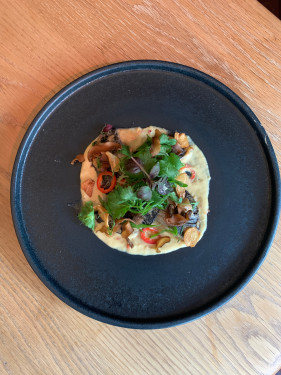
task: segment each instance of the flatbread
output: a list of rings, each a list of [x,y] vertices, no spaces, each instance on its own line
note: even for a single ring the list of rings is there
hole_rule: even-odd
[[[194,143],[190,137],[188,137],[189,143],[192,147],[191,152],[181,158],[182,163],[190,165],[194,170],[196,174],[194,180],[188,184],[187,190],[195,199],[198,203],[199,215],[199,230],[200,234],[199,239],[201,239],[207,227],[207,216],[209,209],[208,199],[210,175],[208,165],[205,157],[203,153]],[[146,244],[140,237],[139,229],[134,229],[134,232],[128,237],[134,244],[133,248],[128,247],[126,240],[120,234],[116,233],[109,236],[99,231],[93,233],[101,240],[109,246],[118,250],[137,255],[154,255],[159,254],[155,250],[155,245]],[[168,134],[167,130],[152,126],[144,128],[117,129],[119,137],[123,144],[128,145],[133,152],[146,141],[148,135],[153,138],[156,128],[162,133]],[[93,140],[86,149],[84,153],[85,160],[82,163],[80,176],[81,184],[86,180],[91,179],[96,182],[97,180],[97,173],[91,162],[87,158],[88,152],[95,140]],[[164,254],[186,246],[183,239],[170,233],[163,233],[163,237],[167,235],[171,238],[171,241],[165,244],[160,250],[160,254]],[[93,202],[94,206],[100,204],[99,200],[99,196],[103,199],[107,197],[97,189],[97,184],[95,183],[91,197],[88,196],[82,188],[81,191],[81,196],[83,204],[89,201]],[[161,217],[157,218],[153,224],[163,224]]]

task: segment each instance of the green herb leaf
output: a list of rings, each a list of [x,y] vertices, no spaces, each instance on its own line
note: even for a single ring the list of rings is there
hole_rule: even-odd
[[[176,140],[173,138],[169,138],[169,136],[165,134],[162,134],[159,139],[160,139],[160,143],[161,147],[159,154],[156,156],[167,155],[171,152],[172,148],[172,146],[176,144]]]
[[[157,156],[157,157],[162,156],[168,156],[171,151],[171,146],[167,145],[161,145],[160,151]]]
[[[181,187],[188,187],[188,185],[182,182],[175,179],[169,179],[169,183],[170,182],[174,184],[179,185]]]
[[[92,201],[87,201],[81,209],[78,215],[78,219],[87,227],[92,230],[94,229],[95,223],[95,215]]]
[[[182,203],[182,198],[178,198],[178,197],[175,192],[173,192],[169,194],[169,198],[176,203]]]
[[[159,139],[160,139],[160,144],[163,145],[167,145],[171,146],[175,145],[177,141],[173,138],[169,138],[169,136],[165,134],[162,134]]]
[[[175,227],[173,227],[165,229],[166,232],[169,232],[176,236],[178,235],[178,229],[175,225]]]
[[[119,188],[118,190],[120,199],[120,203],[128,201],[135,201],[137,197],[136,196],[135,192],[133,190],[132,186],[129,186],[124,188],[120,187]]]
[[[199,202],[198,201],[196,202],[190,202],[190,203],[192,206],[194,208],[198,206]]]
[[[152,167],[157,163],[157,159],[152,157],[150,151],[150,145],[148,148],[141,150],[143,151],[138,150],[138,152],[134,154],[134,158],[135,157],[139,158],[142,162],[142,164],[143,168],[147,171],[151,170]]]
[[[138,148],[134,154],[134,156],[140,157],[139,156],[139,155],[136,154],[141,154],[147,152],[145,151],[150,151],[150,148],[152,143],[152,139],[148,136],[147,135],[147,140]]]
[[[107,209],[108,213],[112,216],[113,220],[118,219],[124,216],[130,207],[130,205],[134,204],[137,198],[136,195],[133,190],[132,186],[124,187],[123,187],[119,185],[112,191],[107,195],[107,199],[103,202],[103,206]]]
[[[131,153],[128,147],[123,145],[121,151],[124,155],[120,161],[120,170],[126,181],[126,187],[118,185],[106,196],[105,201],[101,201],[102,205],[106,208],[113,220],[124,217],[127,212],[134,214],[144,215],[154,208],[165,209],[171,200],[179,204],[183,200],[178,198],[174,190],[175,183],[167,180],[173,181],[179,173],[179,169],[183,166],[178,156],[174,153],[170,153],[172,145],[175,144],[175,140],[170,138],[166,135],[162,133],[161,140],[162,154],[152,157],[150,151],[152,141],[149,136],[145,143],[138,148],[135,153]],[[134,169],[137,165],[138,170],[129,168],[132,160],[135,164]],[[157,189],[158,183],[164,187],[167,185],[167,189]],[[147,175],[150,170],[151,176]]]
[[[154,225],[140,224],[136,224],[132,222],[131,221],[131,226],[134,228],[141,229],[153,227],[156,227],[160,225]]]
[[[150,235],[151,238],[159,237],[157,236],[163,233],[166,232],[167,232],[171,233],[176,236],[178,236],[178,231],[177,227],[170,227],[172,228],[167,228],[157,233],[153,234]]]
[[[180,160],[179,156],[173,153],[169,154],[171,155],[166,156],[159,162],[160,166],[160,171],[159,176],[166,177],[169,179],[175,179],[175,177],[179,174],[179,170],[183,165],[183,164]]]
[[[124,145],[122,145],[122,147],[120,151],[121,153],[125,155],[130,157],[131,155],[131,153],[128,146]]]

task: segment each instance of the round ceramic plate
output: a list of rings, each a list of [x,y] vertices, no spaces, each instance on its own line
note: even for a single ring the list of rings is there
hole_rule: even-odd
[[[39,113],[29,128],[18,151],[13,172],[11,191],[11,201],[14,224],[21,247],[32,268],[47,287],[62,300],[82,313],[100,321],[120,326],[134,328],[162,328],[186,322],[198,318],[222,305],[244,287],[263,261],[272,241],[277,224],[280,204],[280,187],[278,166],[269,138],[256,117],[246,104],[228,88],[210,76],[189,67],[161,61],[131,61],[102,68],[83,76],[60,91]],[[134,256],[109,248],[79,222],[76,216],[75,204],[80,201],[80,165],[70,166],[70,161],[96,137],[106,122],[118,127],[145,127],[152,125],[187,133],[206,155],[211,174],[210,195],[210,211],[207,230],[201,241],[193,248],[184,248],[166,255],[148,256]]]

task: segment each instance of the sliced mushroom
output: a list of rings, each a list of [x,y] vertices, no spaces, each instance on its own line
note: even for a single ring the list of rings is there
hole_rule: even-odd
[[[131,222],[136,224],[140,224],[141,223],[142,219],[142,217],[138,217],[141,215],[134,215],[132,219],[126,217],[119,219],[116,220],[113,229],[113,233],[115,233],[119,231],[127,222]],[[130,225],[132,229],[133,230],[132,226]],[[141,218],[141,221],[140,220]]]
[[[120,223],[116,224],[115,224],[112,230],[113,233],[120,233],[121,235],[122,229],[121,231],[122,228]]]
[[[129,221],[126,222],[126,223],[122,225],[122,232],[121,236],[126,239],[130,236],[129,235],[133,233],[133,229]]]
[[[178,213],[182,215],[182,216],[186,216],[186,213],[191,210],[192,210],[192,206],[191,204],[187,205],[185,205],[179,204],[177,207]]]
[[[102,152],[113,151],[121,149],[121,144],[114,142],[104,142],[106,143],[97,144],[91,147],[89,151],[87,156],[89,161],[92,162],[95,157],[99,156]]]
[[[88,179],[81,184],[81,189],[90,197],[92,196],[94,185],[95,183],[96,182],[91,179]]]
[[[178,142],[176,144],[172,146],[172,152],[179,156],[180,157],[182,157],[185,153],[185,149],[180,146]]]
[[[83,163],[85,159],[84,154],[78,154],[71,162],[72,166],[73,165],[78,162],[82,163],[82,161]]]
[[[109,214],[105,208],[101,205],[98,205],[94,207],[95,211],[98,211],[100,218],[102,219],[108,229],[109,223]]]
[[[97,223],[95,226],[95,232],[99,232],[99,231],[103,233],[107,236],[109,237],[110,235],[108,232],[108,226],[106,226],[105,222],[100,222],[102,223]]]
[[[194,227],[189,227],[191,228],[187,228],[184,233],[184,241],[187,247],[194,247],[198,241],[200,237],[200,233],[198,229]]]
[[[109,159],[107,153],[108,152],[101,152],[99,157],[98,158],[100,163],[103,164],[101,163],[106,163],[110,164]]]
[[[187,219],[183,216],[179,214],[174,214],[170,217],[165,216],[165,221],[168,226],[182,226],[185,222],[186,224]]]
[[[160,140],[160,136],[163,134],[157,129],[156,128],[154,137],[152,139],[152,145],[150,149],[151,156],[154,157],[159,154],[161,147]]]
[[[117,224],[125,224],[127,222],[131,222],[135,223],[135,220],[130,218],[124,217],[125,218],[118,219],[114,222]]]
[[[185,149],[185,148],[189,147],[189,143],[187,135],[185,133],[181,133],[175,132],[174,138],[175,138],[181,147]]]
[[[104,172],[109,170],[110,169],[110,165],[108,157],[105,152],[100,152],[102,153],[98,156],[94,158],[93,157],[92,164],[94,168],[95,168],[97,173],[100,172]]]
[[[168,236],[162,236],[164,237],[160,237],[157,241],[156,246],[156,252],[158,253],[160,252],[159,248],[160,248],[165,244],[171,241],[171,238]]]
[[[186,173],[182,173],[176,177],[176,180],[185,184],[188,185],[189,180],[187,175]],[[185,196],[186,187],[182,187],[178,185],[176,187],[176,192],[179,198],[184,198]]]
[[[166,217],[168,218],[172,217],[172,216],[175,212],[176,204],[175,202],[171,202],[173,203],[169,204],[166,210]]]
[[[188,198],[184,198],[182,202],[182,203],[177,204],[177,209],[179,214],[180,214],[184,213],[183,217],[184,215],[185,217],[185,213],[189,211],[193,209],[193,208]]]
[[[112,172],[113,173],[118,172],[120,168],[120,159],[116,156],[111,153],[112,152],[107,151],[105,153],[108,158],[109,162]]]
[[[133,216],[133,222],[136,224],[141,224],[143,221],[144,217],[142,215],[138,214],[137,214]]]
[[[128,238],[125,240],[127,241],[127,245],[131,248],[135,247],[134,246],[133,242]]]
[[[185,155],[184,153],[184,157],[186,157],[186,156],[191,154],[193,152],[193,148],[194,147],[190,146],[186,149]]]

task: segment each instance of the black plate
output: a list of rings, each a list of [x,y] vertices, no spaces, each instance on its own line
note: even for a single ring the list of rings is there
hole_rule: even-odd
[[[36,273],[46,286],[62,300],[79,311],[100,321],[120,326],[134,328],[163,328],[196,319],[222,305],[244,287],[263,261],[270,246],[277,226],[280,203],[280,181],[277,163],[269,138],[256,117],[246,104],[228,88],[208,75],[191,68],[167,62],[153,61],[133,61],[113,65],[94,71],[78,79],[59,92],[41,111],[28,129],[17,155],[12,176],[11,200],[14,223],[20,244],[27,259]],[[83,152],[90,141],[96,137],[104,123],[110,123],[117,127],[128,127],[153,125],[188,133],[203,151],[208,161],[212,178],[210,188],[210,210],[207,232],[195,248],[185,248],[169,254],[157,256],[133,256],[109,248],[78,222],[75,211],[69,203],[80,201],[79,179],[80,165],[71,166],[70,162],[76,154]]]

